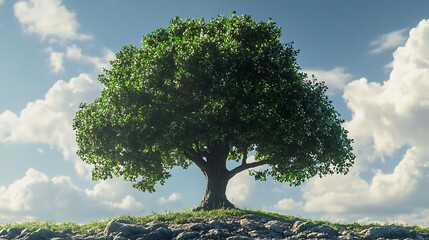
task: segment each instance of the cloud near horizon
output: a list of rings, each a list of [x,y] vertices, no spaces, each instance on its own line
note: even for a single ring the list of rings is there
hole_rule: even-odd
[[[160,197],[159,200],[159,204],[163,205],[164,204],[170,203],[178,201],[182,199],[182,197],[180,193],[174,192],[175,193],[171,193],[168,197]]]
[[[399,221],[406,221],[410,224],[419,224],[424,225],[429,223],[429,217],[421,212],[429,212],[429,193],[426,186],[429,181],[429,124],[429,20],[424,20],[411,30],[406,45],[395,50],[390,78],[383,83],[371,82],[364,78],[353,81],[347,84],[344,91],[344,98],[348,107],[352,112],[352,119],[344,125],[349,131],[350,137],[355,139],[356,165],[347,176],[337,175],[311,179],[303,186],[302,191],[304,200],[303,205],[305,211],[311,213],[319,212],[328,218],[333,218],[354,220],[365,219],[369,221],[392,219]],[[383,172],[376,166],[384,161],[394,165],[394,156],[398,157],[399,161],[392,171]],[[278,207],[294,205],[294,202],[287,200],[278,202]],[[362,177],[372,173],[371,177]]]
[[[73,183],[70,177],[66,176],[49,177],[43,173],[32,168],[30,168],[23,177],[19,179],[7,186],[0,186],[0,223],[2,223],[2,219],[17,220],[28,219],[66,221],[74,220],[80,222],[94,221],[98,218],[106,217],[106,211],[112,216],[123,213],[123,210],[137,213],[142,210],[143,204],[136,200],[136,196],[141,195],[137,190],[131,190],[128,183],[118,179],[114,179],[107,181],[97,183],[93,189],[84,189],[80,188]],[[108,192],[103,190],[109,188]]]

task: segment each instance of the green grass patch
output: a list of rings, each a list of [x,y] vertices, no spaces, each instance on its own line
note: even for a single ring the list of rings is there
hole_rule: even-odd
[[[220,210],[204,211],[183,210],[179,212],[167,212],[154,214],[143,216],[134,216],[126,215],[83,224],[79,224],[68,222],[59,223],[51,221],[45,222],[41,221],[37,221],[18,223],[11,223],[3,225],[0,225],[0,229],[17,228],[25,228],[34,231],[41,228],[59,232],[69,229],[76,233],[82,234],[96,232],[104,229],[110,220],[119,219],[128,220],[134,223],[143,225],[152,222],[181,223],[200,221],[201,220],[211,218],[218,218],[225,219],[233,217],[240,218],[255,216],[278,219],[290,220],[312,221],[315,223],[329,226],[337,230],[346,229],[357,231],[361,231],[373,227],[384,226],[386,225],[371,223],[366,224],[354,223],[350,224],[340,223],[334,223],[327,221],[313,220],[275,213],[258,210],[226,209],[218,209]],[[421,233],[429,233],[429,227],[400,225]],[[389,226],[393,224],[385,224]]]

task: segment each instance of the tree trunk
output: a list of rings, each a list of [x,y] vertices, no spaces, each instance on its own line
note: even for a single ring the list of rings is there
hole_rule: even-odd
[[[236,207],[227,199],[226,194],[226,189],[229,179],[229,173],[226,168],[225,164],[220,164],[219,163],[210,166],[204,173],[206,180],[206,190],[204,198],[199,205],[195,210],[211,210],[215,209],[226,208],[231,209]]]

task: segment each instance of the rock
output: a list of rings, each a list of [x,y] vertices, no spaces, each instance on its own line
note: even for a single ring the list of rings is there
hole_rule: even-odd
[[[261,237],[261,233],[259,231],[255,230],[248,232],[249,236],[253,238],[257,238]]]
[[[209,221],[208,220],[207,225],[210,226],[208,227],[213,229],[214,228],[219,229],[223,228],[227,225],[228,225],[224,220],[220,219],[214,219]]]
[[[16,238],[17,236],[21,235],[21,234],[24,229],[22,228],[10,228],[5,231],[2,230],[3,233],[6,233],[1,235],[1,236],[8,239]]]
[[[317,226],[312,222],[308,221],[305,222],[301,221],[297,221],[293,224],[292,229],[292,231],[296,233],[304,232],[306,230],[312,228]]]
[[[131,224],[131,222],[130,221],[122,220],[111,220],[113,221],[109,222],[105,229],[105,235],[110,235],[111,233],[115,233],[120,232],[122,227],[126,224]]]
[[[118,220],[111,220],[113,221],[109,222],[104,231],[104,235],[107,236],[111,236],[112,234],[116,236],[117,236],[119,232],[119,236],[129,236],[142,235],[150,232],[149,231],[149,230],[143,227],[143,226],[131,224],[131,222],[130,221]]]
[[[363,239],[358,237],[357,237],[356,233],[350,230],[344,230],[339,233],[341,235],[340,238],[340,239],[349,240],[354,240]]]
[[[2,231],[0,233],[0,237],[6,238],[7,239],[11,239],[16,237],[19,236],[24,229],[22,228],[12,228],[8,229],[2,229]]]
[[[206,235],[205,233],[205,238],[212,239],[225,239],[228,235],[228,231],[224,230],[226,229],[221,229],[213,228],[215,229],[210,229]]]
[[[168,225],[166,223],[158,222],[151,222],[147,224],[146,223],[145,228],[150,231],[154,231],[158,229],[159,228],[168,228]]]
[[[335,236],[339,235],[337,231],[332,228],[328,226],[317,226],[307,229],[312,232],[324,234],[330,236],[330,235]]]
[[[115,236],[114,235],[113,240],[129,240],[127,238],[122,236],[119,234]]]
[[[68,228],[66,229],[61,231],[60,233],[70,235],[74,234],[73,233],[72,229]]]
[[[294,235],[294,232],[290,231],[292,230],[287,229],[283,232],[283,236],[286,237],[290,237]]]
[[[336,239],[339,234],[337,231],[330,227],[329,226],[317,225],[312,222],[308,221],[306,222],[300,221],[296,221],[293,225],[291,230],[297,234],[293,237],[303,238],[316,239]]]
[[[257,222],[252,219],[248,219],[244,218],[246,219],[241,219],[239,222],[239,223],[243,228],[248,229],[252,229],[259,228],[262,226],[257,223]]]
[[[185,240],[198,239],[199,236],[200,235],[195,232],[182,232],[174,239],[177,240]]]
[[[208,225],[207,227],[204,223],[194,223],[196,224],[192,224],[189,228],[190,230],[195,231],[203,231],[207,229],[208,229]]]
[[[244,236],[231,236],[227,238],[225,239],[227,240],[252,240],[252,238]]]
[[[307,237],[305,238],[314,239],[336,239],[338,238],[334,235],[329,235],[325,233],[315,232],[310,232],[305,235]]]
[[[155,230],[139,238],[139,239],[144,240],[167,240],[172,239],[172,235],[173,235],[172,231],[164,227],[160,227]]]
[[[288,226],[284,224],[284,223],[277,220],[271,220],[273,221],[268,221],[268,222],[264,224],[264,227],[272,231],[279,233],[284,233],[287,229],[288,231]]]
[[[383,238],[400,239],[409,238],[415,238],[416,236],[410,232],[410,230],[404,227],[398,226],[385,226],[381,227],[373,227],[366,230],[361,231],[361,235],[366,239],[370,239],[370,240],[374,239]]]
[[[74,237],[71,239],[76,240],[113,240],[113,237],[109,236],[111,237],[102,237],[92,236],[89,236],[85,237]]]
[[[40,229],[33,232],[27,229],[16,228],[4,229],[0,230],[0,240],[20,239],[39,240],[49,239],[58,240],[63,239],[80,240],[174,240],[212,239],[243,240],[257,239],[264,240],[281,240],[319,239],[342,240],[391,240],[395,239],[402,240],[429,240],[429,234],[425,234],[409,230],[404,227],[390,226],[370,228],[360,232],[349,230],[337,230],[321,224],[316,224],[310,221],[294,221],[275,218],[251,216],[241,218],[237,217],[229,217],[225,219],[214,218],[199,220],[191,220],[185,223],[180,223],[172,224],[160,222],[151,222],[144,225],[135,224],[126,220],[114,220],[108,223],[104,230],[101,230],[84,234],[76,234],[70,229],[59,232],[44,229]]]
[[[59,232],[54,232],[50,230],[46,229],[39,229],[33,232],[23,230],[20,235],[16,237],[17,239],[34,240],[40,240],[59,239],[71,239],[71,237],[65,234],[63,234]]]

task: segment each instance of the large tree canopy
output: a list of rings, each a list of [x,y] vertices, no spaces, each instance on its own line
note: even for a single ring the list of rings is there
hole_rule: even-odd
[[[79,148],[77,154],[84,161],[94,166],[93,179],[104,179],[116,176],[122,176],[140,190],[153,192],[157,183],[163,184],[170,175],[169,170],[176,165],[185,168],[194,163],[206,175],[207,185],[206,194],[199,209],[208,209],[233,206],[226,198],[225,191],[228,180],[241,171],[264,165],[269,166],[263,170],[250,170],[257,180],[265,180],[269,175],[276,181],[297,185],[316,175],[322,176],[335,173],[346,173],[353,163],[352,143],[342,125],[343,121],[325,94],[327,88],[324,83],[311,79],[301,72],[296,62],[297,51],[291,45],[280,43],[281,30],[271,19],[267,22],[255,22],[247,15],[238,16],[233,13],[230,17],[218,17],[207,22],[203,19],[172,19],[168,28],[162,28],[143,36],[141,47],[124,46],[111,63],[111,69],[98,76],[99,80],[105,87],[98,98],[91,104],[82,103],[73,122]],[[230,160],[237,161],[235,168],[228,170],[225,163]],[[246,162],[249,152],[255,153],[255,162]]]

